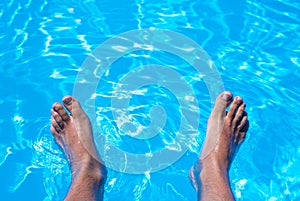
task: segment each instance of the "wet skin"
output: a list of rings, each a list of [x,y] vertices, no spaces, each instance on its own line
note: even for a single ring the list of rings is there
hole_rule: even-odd
[[[64,108],[60,103],[54,103],[51,110],[51,125],[50,129],[58,145],[61,147],[67,158],[72,172],[72,182],[65,200],[99,200],[99,198],[103,199],[103,188],[106,178],[107,170],[97,157],[95,146],[93,141],[92,128],[88,117],[81,107],[78,101],[74,98],[70,96],[63,97]],[[67,110],[71,113],[69,115],[66,110]]]
[[[214,108],[208,121],[206,137],[205,143],[202,150],[197,163],[190,169],[190,178],[192,183],[198,194],[198,200],[210,201],[217,200],[234,200],[229,184],[228,173],[230,165],[234,157],[245,138],[246,133],[249,127],[248,115],[245,111],[246,105],[241,97],[237,96],[233,100],[233,96],[231,92],[225,92],[220,94],[216,101]],[[227,113],[226,108],[231,104],[231,105]]]

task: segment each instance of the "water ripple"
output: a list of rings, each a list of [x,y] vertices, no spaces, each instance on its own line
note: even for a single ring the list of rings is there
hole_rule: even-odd
[[[54,101],[60,100],[61,96],[72,93],[74,81],[82,63],[88,54],[107,38],[128,30],[152,27],[163,28],[178,31],[190,37],[204,47],[218,67],[226,88],[236,95],[241,95],[247,103],[247,109],[251,126],[245,143],[232,166],[230,176],[237,200],[298,200],[300,196],[300,179],[297,173],[300,165],[299,152],[300,89],[299,85],[300,71],[299,50],[300,22],[300,3],[293,1],[234,1],[229,4],[224,1],[196,2],[181,0],[176,2],[168,1],[110,1],[28,0],[2,0],[0,4],[0,81],[0,114],[0,165],[2,186],[9,187],[10,193],[25,199],[21,193],[27,181],[31,182],[34,175],[41,174],[44,200],[61,200],[65,194],[71,178],[67,163],[49,132],[48,111]],[[106,200],[151,200],[194,200],[194,192],[186,176],[189,168],[196,159],[204,138],[206,120],[209,115],[211,107],[207,89],[202,82],[203,75],[198,75],[182,61],[164,54],[156,54],[147,52],[134,52],[108,70],[94,95],[96,101],[99,129],[104,133],[107,140],[128,151],[134,151],[138,148],[141,153],[150,153],[166,144],[170,149],[179,150],[182,148],[171,142],[176,132],[179,116],[174,112],[173,121],[169,121],[169,130],[162,132],[156,147],[150,142],[139,144],[118,130],[117,122],[112,121],[112,108],[106,100],[117,97],[113,90],[117,85],[124,71],[149,62],[160,63],[183,74],[198,95],[201,114],[199,133],[190,145],[188,153],[175,165],[157,174],[129,175],[121,174],[110,171],[106,185]],[[132,120],[141,126],[148,126],[150,117],[149,106],[153,105],[166,104],[170,110],[177,107],[175,102],[164,90],[153,87],[137,89],[128,109]],[[14,175],[12,180],[4,175],[10,170]],[[117,46],[118,51],[124,51],[127,47]],[[128,94],[118,94],[126,99]],[[126,160],[122,155],[119,160]]]

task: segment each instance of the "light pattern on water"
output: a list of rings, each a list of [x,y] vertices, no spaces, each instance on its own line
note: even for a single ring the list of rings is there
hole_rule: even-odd
[[[151,1],[151,3],[142,0],[130,1],[115,1],[19,0],[2,0],[0,4],[0,112],[0,191],[3,200],[61,200],[67,191],[70,180],[70,174],[66,160],[55,143],[49,131],[49,111],[52,103],[71,93],[76,76],[84,59],[101,43],[110,37],[129,30],[153,27],[173,30],[184,34],[199,43],[211,56],[221,75],[226,89],[245,98],[251,125],[247,139],[231,167],[230,176],[232,186],[237,200],[300,200],[300,149],[299,125],[300,113],[300,62],[299,58],[300,4],[296,0],[282,1],[183,1]],[[204,138],[206,120],[211,109],[208,93],[202,79],[191,74],[189,67],[186,72],[180,71],[188,78],[199,95],[199,105],[201,113],[199,136],[190,149],[176,164],[160,172],[137,175],[130,175],[109,171],[105,197],[106,200],[193,200],[197,197],[189,182],[187,175],[190,166],[195,162]],[[109,103],[103,102],[118,79],[114,78],[107,83],[104,79],[97,89],[98,113],[102,132],[108,133],[108,138],[121,147],[124,145],[115,125],[107,114],[110,110]],[[149,111],[148,105],[160,103],[176,108],[175,97],[169,96],[168,102],[164,102],[163,91],[157,91],[156,87],[138,91],[144,98],[138,96],[132,99],[131,114],[147,126]],[[115,75],[124,73],[139,62],[160,62],[175,69],[184,63],[165,54],[144,52],[142,56],[135,52],[121,60],[110,71]],[[160,95],[155,99],[146,100],[155,95]],[[170,124],[169,129],[177,128]],[[127,66],[122,69],[117,66]],[[130,145],[124,148],[132,149]]]

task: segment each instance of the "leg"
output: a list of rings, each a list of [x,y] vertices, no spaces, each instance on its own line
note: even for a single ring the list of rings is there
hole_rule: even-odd
[[[230,165],[234,157],[234,156],[244,139],[249,126],[249,123],[247,117],[247,113],[244,111],[246,106],[241,97],[236,97],[233,101],[231,92],[224,92],[217,98],[215,106],[208,121],[206,139],[200,156],[196,165],[190,169],[190,178],[198,194],[198,200],[209,201],[219,201],[221,200],[230,201],[234,200],[230,187],[228,175]],[[229,106],[232,101],[232,104],[227,114],[225,110]]]
[[[70,96],[65,96],[63,100],[64,105],[71,114],[69,116],[61,104],[57,103],[53,104],[51,111],[51,125],[50,129],[57,143],[63,150],[67,158],[71,168],[72,176],[72,182],[65,200],[79,200],[77,201],[96,200],[103,200],[103,189],[106,178],[106,168],[93,156],[97,156],[96,151],[92,138],[93,139],[91,124],[87,116],[76,99]],[[88,143],[91,150],[95,153],[90,153],[84,146],[82,142],[86,145]]]

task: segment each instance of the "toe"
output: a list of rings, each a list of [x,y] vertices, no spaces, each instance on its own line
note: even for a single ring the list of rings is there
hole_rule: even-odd
[[[51,111],[52,117],[55,122],[60,128],[61,130],[64,129],[64,122],[62,118],[59,114],[58,112],[57,112],[53,109],[51,109]]]
[[[243,126],[242,131],[244,134],[243,135],[245,136],[249,128],[250,124],[248,120],[247,120],[244,127]]]
[[[249,123],[247,115],[248,114],[244,115],[242,119],[240,124],[237,129],[238,129],[239,136],[238,139],[238,144],[242,143],[244,141],[246,133],[247,133],[249,127]]]
[[[250,124],[248,120],[247,119],[246,124],[243,128],[242,130],[243,132],[247,132],[250,126]]]
[[[244,111],[246,106],[243,102],[237,109],[237,110],[232,123],[233,123],[234,128],[238,127],[240,124],[243,118],[243,117],[247,115],[245,111]]]
[[[52,126],[56,132],[53,134],[58,134],[63,130],[61,128],[56,121],[52,115],[51,120],[51,122],[52,124],[50,128],[50,130]]]
[[[54,137],[57,144],[61,147],[63,147],[62,141],[61,140],[60,135],[56,130],[52,124],[50,127],[50,130]]]
[[[243,114],[242,118],[237,128],[238,130],[242,132],[247,131],[246,129],[245,131],[245,129],[247,125],[248,124],[249,124],[248,120],[248,116],[247,112],[244,111]]]
[[[216,100],[216,101],[215,105],[214,110],[218,110],[223,112],[224,111],[225,113],[226,106],[227,108],[232,101],[233,96],[231,92],[227,91],[226,91],[222,93],[221,93]]]
[[[60,116],[63,121],[67,121],[66,122],[70,120],[70,118],[66,111],[61,104],[57,103],[55,103],[52,108],[55,112],[57,112],[59,116]]]
[[[233,120],[236,113],[239,107],[243,102],[242,98],[238,96],[233,100],[233,102],[227,114],[227,118],[231,119],[232,120]]]
[[[74,111],[77,109],[80,109],[80,107],[81,109],[80,104],[74,97],[70,96],[65,96],[62,101],[63,101],[64,105],[68,110],[71,114],[75,112]]]

